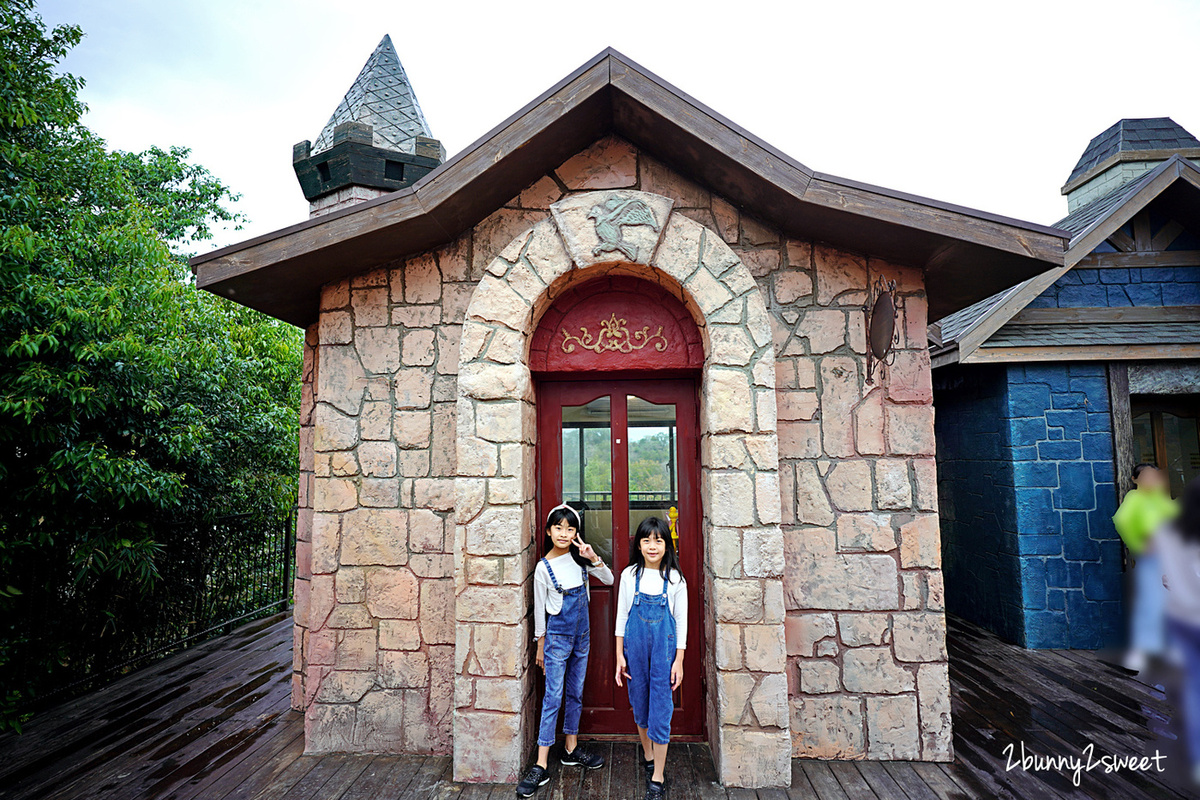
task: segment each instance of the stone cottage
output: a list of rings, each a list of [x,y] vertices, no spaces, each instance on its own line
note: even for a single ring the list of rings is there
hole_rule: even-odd
[[[1095,648],[1117,644],[1123,637],[1122,592],[1123,548],[1111,519],[1120,498],[1131,486],[1130,470],[1138,462],[1156,463],[1168,472],[1174,494],[1200,472],[1200,173],[1200,141],[1169,118],[1120,120],[1091,141],[1063,187],[1070,213],[1055,226],[1072,234],[1064,265],[941,319],[932,328],[939,471],[948,609],[1030,648]]]
[[[620,569],[632,525],[648,514],[677,515],[678,547],[696,600],[674,735],[710,743],[724,784],[750,787],[788,784],[791,758],[949,760],[951,741],[927,324],[1063,261],[1064,233],[811,171],[611,50],[601,53],[475,143],[445,163],[386,37],[315,144],[298,144],[293,158],[314,217],[304,223],[193,259],[197,285],[305,329],[293,705],[306,713],[306,751],[453,753],[454,776],[465,781],[513,781],[529,757],[537,729],[538,683],[532,656],[531,586],[545,512],[565,498],[584,509],[585,535]],[[612,595],[593,588],[593,656],[585,696],[585,735],[626,737],[634,731],[626,699],[612,687]],[[868,363],[864,303],[882,292],[893,298],[895,331],[884,363]]]

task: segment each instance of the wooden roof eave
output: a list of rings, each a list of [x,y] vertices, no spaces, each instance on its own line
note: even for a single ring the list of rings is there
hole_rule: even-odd
[[[751,214],[778,225],[787,235],[813,239],[925,269],[933,319],[1062,261],[1065,232],[813,172],[610,49],[599,54],[506,121],[409,188],[191,259],[199,286],[303,327],[316,319],[320,285],[449,242],[516,195],[529,184],[604,134],[614,133],[725,196]],[[963,282],[961,268],[971,264],[971,282]]]

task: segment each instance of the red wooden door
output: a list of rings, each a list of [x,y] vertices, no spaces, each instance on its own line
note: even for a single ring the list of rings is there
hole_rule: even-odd
[[[592,578],[590,603],[591,645],[580,733],[587,735],[637,735],[625,688],[615,686],[615,623],[619,575],[628,563],[629,540],[641,520],[652,515],[666,519],[670,508],[678,509],[677,546],[689,593],[688,641],[684,664],[686,680],[674,696],[676,708],[672,723],[672,736],[701,738],[704,732],[702,655],[704,651],[697,392],[693,379],[630,381],[545,381],[538,385],[538,499],[542,520],[551,508],[565,501],[581,512],[584,536],[612,568],[618,579],[611,588]]]

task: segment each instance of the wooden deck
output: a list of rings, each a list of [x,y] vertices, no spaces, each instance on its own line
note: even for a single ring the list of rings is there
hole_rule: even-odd
[[[0,798],[63,800],[102,798],[106,800],[341,800],[443,798],[478,800],[514,797],[512,785],[467,785],[451,783],[447,756],[303,756],[303,719],[288,708],[291,655],[290,618],[276,615],[182,653],[36,717],[22,736],[0,736]],[[1021,800],[1048,798],[1175,798],[1200,796],[1188,783],[1181,743],[1172,739],[1173,706],[1159,690],[1084,651],[1023,651],[973,626],[952,618],[950,644],[956,760],[952,763],[794,761],[790,789],[726,790],[717,785],[710,752],[705,745],[683,745],[670,749],[671,800],[796,800],[912,800],[991,797]],[[1047,755],[1077,755],[1091,742],[1100,754],[1153,754],[1156,747],[1168,755],[1165,774],[1084,772],[1078,789],[1063,771],[1005,771],[1004,746],[1024,741],[1027,751]],[[579,768],[553,768],[553,781],[536,795],[543,800],[640,798],[635,744],[604,744],[608,767],[585,775]]]

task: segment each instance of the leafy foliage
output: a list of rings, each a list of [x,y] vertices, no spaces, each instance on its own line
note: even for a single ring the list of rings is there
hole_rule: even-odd
[[[251,539],[290,510],[295,492],[300,337],[295,329],[194,288],[183,252],[211,235],[212,225],[241,221],[226,205],[238,198],[180,148],[115,153],[81,123],[80,80],[55,69],[83,34],[76,26],[47,30],[30,0],[0,1],[0,484],[5,502],[0,508],[0,727],[20,725],[16,708],[50,686],[110,665],[167,619],[184,629],[197,624],[196,599],[231,535],[220,519],[237,515]]]

